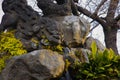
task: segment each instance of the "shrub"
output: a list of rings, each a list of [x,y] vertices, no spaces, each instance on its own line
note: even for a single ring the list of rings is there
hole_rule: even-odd
[[[22,42],[21,44],[20,40],[16,39],[14,36],[14,31],[9,31],[11,32],[1,33],[0,34],[0,73],[5,66],[5,61],[9,59],[14,56],[18,56],[26,53],[27,52],[23,47]]]
[[[76,62],[73,66],[73,70],[74,68],[77,72],[75,73],[77,73],[76,78],[79,80],[79,79],[82,80],[118,80],[120,77],[120,56],[116,55],[115,54],[112,49],[108,50],[108,49],[103,50],[105,51],[101,51],[97,50],[96,44],[94,41],[91,46],[92,52],[89,56],[89,63],[84,63]]]

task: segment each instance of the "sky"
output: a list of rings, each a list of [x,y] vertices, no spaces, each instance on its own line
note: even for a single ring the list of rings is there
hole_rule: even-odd
[[[97,39],[103,44],[105,45],[104,42],[104,36],[103,32],[102,27],[98,26],[100,27],[95,28],[92,32],[91,36]],[[35,1],[34,3],[35,0],[27,0],[29,5],[30,5],[37,11],[41,12],[35,4]],[[117,36],[117,43],[116,43],[118,48],[119,54],[120,52],[120,31],[119,29]],[[0,0],[0,21],[1,23],[1,19],[4,13],[3,13],[2,9],[1,4],[3,0]]]
[[[3,0],[0,0],[0,23],[1,21],[1,20],[3,13],[1,5],[2,1]]]

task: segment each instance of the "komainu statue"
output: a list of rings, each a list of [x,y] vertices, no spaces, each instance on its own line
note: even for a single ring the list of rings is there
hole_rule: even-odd
[[[77,9],[75,3],[75,2],[79,2],[76,0],[55,0],[57,2],[55,3],[54,4],[53,0],[37,0],[38,2],[37,4],[39,8],[43,11],[43,17],[48,17],[60,23],[61,24],[60,28],[62,28],[62,31],[64,36],[63,37],[63,41],[65,45],[66,43],[66,45],[71,47],[80,46],[80,44],[84,44],[84,42],[86,38],[86,36],[89,31],[90,26],[88,22],[84,19],[79,17],[78,15],[79,15],[77,11]]]
[[[6,29],[11,28],[16,29],[15,36],[21,40],[26,48],[30,51],[36,49],[40,49],[41,47],[39,46],[44,45],[52,45],[61,44],[62,46],[77,47],[81,46],[82,43],[83,45],[86,38],[86,36],[89,31],[90,26],[88,22],[77,15],[79,15],[75,4],[74,2],[77,2],[77,0],[37,0],[38,4],[37,2],[38,7],[42,10],[43,14],[43,16],[39,15],[39,13],[35,11],[28,5],[26,0],[4,0],[2,4],[2,8],[5,14],[4,15],[2,19],[2,21],[0,25],[0,31],[4,31]],[[46,38],[47,40],[48,38],[49,44],[44,41]],[[43,37],[44,36],[45,39],[44,40]],[[34,42],[38,41],[37,42],[37,43]]]
[[[13,28],[17,28],[17,26],[19,22],[20,21],[24,22],[24,23],[31,20],[37,20],[35,19],[40,17],[37,12],[34,11],[31,7],[27,5],[27,1],[25,0],[4,0],[2,4],[2,8],[4,13],[5,13],[3,16],[1,23],[1,26],[0,26],[2,30],[3,30],[9,27]]]
[[[54,42],[56,44],[60,44],[61,42],[61,35],[59,35],[61,31],[58,31],[61,29],[57,28],[61,25],[57,22],[58,21],[52,20],[49,18],[41,17],[38,12],[35,11],[28,5],[26,0],[4,0],[2,4],[2,8],[5,14],[3,16],[2,21],[0,25],[0,31],[4,31],[6,29],[13,28],[11,29],[16,29],[15,36],[21,40],[27,49],[31,51],[33,47],[31,46],[34,46],[33,42],[30,40],[33,40],[33,36],[38,41],[43,43],[42,36],[45,36],[50,42]],[[33,48],[37,49],[36,47]]]

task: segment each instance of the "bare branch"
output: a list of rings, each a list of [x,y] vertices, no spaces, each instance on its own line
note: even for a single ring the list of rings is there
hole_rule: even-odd
[[[97,15],[98,12],[101,7],[107,0],[102,0],[101,2],[97,7],[94,13],[95,14]]]
[[[91,29],[90,30],[91,33],[97,26],[98,28],[99,23],[97,24]]]
[[[77,6],[79,12],[80,12],[84,14],[89,17],[93,16],[92,15],[92,13],[86,9],[83,8],[79,6]]]
[[[98,16],[93,14],[89,11],[88,10],[83,8],[79,6],[77,6],[78,10],[78,11],[91,18],[94,20],[95,20],[101,24],[101,25],[105,25],[107,24],[103,21],[105,20],[103,20],[99,17]]]
[[[119,2],[119,0],[111,0],[110,3],[108,10],[108,12],[106,18],[110,18],[107,20],[113,19],[115,15],[116,10]]]
[[[114,19],[117,21],[119,21],[120,19],[120,14]]]
[[[89,5],[92,0],[88,0],[86,6],[85,4],[85,8]]]
[[[89,22],[92,23],[96,20],[92,20],[92,21]]]
[[[107,10],[99,12],[98,16],[101,17],[105,17]]]
[[[120,21],[117,22],[118,28],[119,30],[120,28]]]
[[[85,8],[88,9],[92,14],[93,12],[95,9],[94,10],[95,6],[97,6],[97,5],[96,1],[95,3],[94,0],[88,0],[86,5]],[[93,6],[94,6],[94,7],[93,8]]]

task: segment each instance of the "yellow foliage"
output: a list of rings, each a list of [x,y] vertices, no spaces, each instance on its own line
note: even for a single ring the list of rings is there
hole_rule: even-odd
[[[5,61],[11,57],[12,56],[2,56],[4,57],[0,58],[0,72],[4,69],[5,65]]]
[[[68,67],[69,67],[71,63],[67,60],[69,59],[66,59],[65,62],[65,71],[68,71]]]
[[[31,41],[37,44],[39,44],[39,41],[33,38],[32,37]]]
[[[21,44],[20,40],[19,40],[14,37],[14,31],[9,31],[11,32],[1,33],[0,36],[0,73],[1,71],[5,66],[5,61],[11,57],[13,56],[17,56],[27,53],[27,52],[23,47],[22,42]]]
[[[50,45],[46,46],[43,46],[44,49],[48,49],[59,52],[61,54],[63,54],[63,46],[59,44],[58,45],[48,46]]]
[[[57,45],[56,48],[57,50],[62,51],[63,51],[63,47],[61,45]]]

